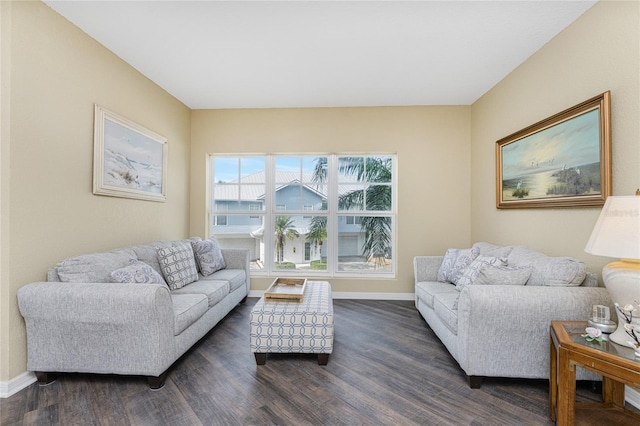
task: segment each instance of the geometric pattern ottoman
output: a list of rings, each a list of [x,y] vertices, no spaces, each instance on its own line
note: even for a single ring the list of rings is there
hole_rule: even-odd
[[[334,322],[331,290],[330,283],[323,281],[307,281],[304,292],[302,302],[265,302],[264,296],[257,302],[250,314],[250,346],[258,365],[265,365],[267,353],[307,353],[318,354],[318,364],[326,365],[333,349],[334,331]]]

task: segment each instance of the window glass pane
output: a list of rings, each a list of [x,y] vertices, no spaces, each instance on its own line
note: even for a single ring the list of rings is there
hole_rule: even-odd
[[[390,185],[369,185],[366,189],[365,194],[367,210],[376,211],[390,211],[392,206],[392,189]]]
[[[214,157],[213,161],[214,183],[221,183],[238,182],[239,176],[239,158],[233,157]]]
[[[390,183],[392,180],[392,158],[388,156],[381,156],[377,157],[368,157],[366,163],[366,179],[368,182],[383,183]]]
[[[360,217],[360,224],[356,224],[353,218],[342,216],[339,218],[338,241],[338,271],[355,271],[371,273],[385,273],[392,272],[392,217],[380,217],[368,216]]]
[[[274,243],[274,270],[278,271],[293,270],[326,270],[326,256],[327,218],[323,216],[282,216],[275,216]]]
[[[264,271],[264,248],[262,244],[264,231],[263,223],[265,217],[261,215],[256,216],[252,215],[229,215],[225,217],[227,223],[223,226],[216,224],[216,219],[221,216],[213,216],[214,220],[211,227],[211,234],[215,236],[222,248],[244,248],[250,250],[251,270],[260,271]]]
[[[364,209],[364,191],[362,185],[357,184],[355,185],[348,185],[344,184],[342,185],[338,185],[338,206],[339,210],[349,210],[351,211]]]
[[[265,183],[265,157],[242,157],[240,160],[240,182],[244,184],[245,183]]]

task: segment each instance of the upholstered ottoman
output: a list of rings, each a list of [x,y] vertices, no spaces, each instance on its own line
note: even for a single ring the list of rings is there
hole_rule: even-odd
[[[331,289],[329,282],[319,281],[308,281],[304,290],[303,302],[266,302],[263,297],[256,304],[250,313],[250,346],[258,365],[265,365],[267,353],[307,353],[318,354],[318,364],[326,365],[333,349],[334,323]]]

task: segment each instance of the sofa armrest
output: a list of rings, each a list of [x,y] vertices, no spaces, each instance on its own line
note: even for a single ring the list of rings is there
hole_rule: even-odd
[[[153,284],[73,283],[37,282],[21,287],[17,293],[19,309],[26,322],[28,358],[27,366],[30,371],[63,372],[82,372],[158,376],[170,366],[175,358],[174,327],[174,313],[169,291],[166,286]]]
[[[504,371],[514,371],[513,377],[538,377],[548,373],[549,359],[549,331],[551,320],[587,320],[592,310],[592,305],[599,304],[614,307],[608,292],[605,288],[591,287],[552,287],[495,285],[479,286],[469,285],[461,291],[458,304],[459,363],[468,375],[489,376],[504,376]]]
[[[240,249],[224,248],[221,249],[224,260],[225,260],[226,268],[231,269],[241,269],[245,270],[246,276],[246,289],[248,294],[250,290],[250,249]]]
[[[414,259],[414,275],[416,283],[420,282],[429,281],[437,281],[437,274],[441,264],[445,256],[416,256]]]

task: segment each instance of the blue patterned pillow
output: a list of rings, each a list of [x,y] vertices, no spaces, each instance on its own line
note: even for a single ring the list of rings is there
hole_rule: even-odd
[[[109,276],[109,281],[115,283],[135,283],[158,284],[168,285],[159,273],[154,270],[151,266],[141,261],[136,260],[132,260],[130,265],[112,271]]]
[[[198,275],[196,267],[195,260],[191,244],[181,243],[174,246],[168,247],[162,247],[157,249],[160,267],[165,279],[171,290],[178,289],[198,280]]]
[[[217,241],[214,237],[210,237],[208,240],[200,241],[192,241],[191,243],[195,256],[198,267],[203,276],[208,276],[219,270],[226,268],[226,265],[219,245]]]

